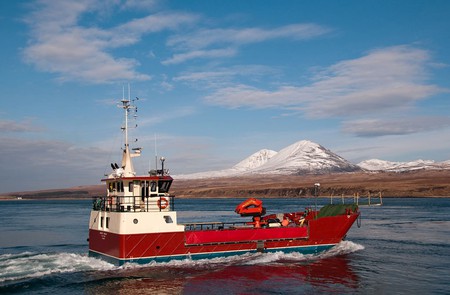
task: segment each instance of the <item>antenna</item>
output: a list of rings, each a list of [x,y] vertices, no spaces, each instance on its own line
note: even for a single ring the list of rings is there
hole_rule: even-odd
[[[125,98],[125,90],[123,85],[123,96],[121,101],[122,103],[121,107],[124,109],[125,121],[125,125],[121,129],[126,132],[125,133],[125,148],[129,146],[128,137],[128,130],[129,126],[128,125],[128,121],[130,113],[130,110],[134,110],[134,114],[133,116],[135,120],[137,117],[137,108],[134,103],[136,101],[130,99],[130,85],[128,82],[128,99]],[[137,124],[135,124],[135,129],[137,126]]]
[[[317,211],[317,199],[319,195],[320,185],[320,183],[315,183],[314,186],[315,206],[315,211]],[[317,218],[317,215],[316,216]]]
[[[118,107],[121,107],[124,111],[124,124],[121,128],[124,133],[124,149],[123,149],[121,169],[122,169],[125,176],[136,175],[133,167],[132,159],[131,158],[135,157],[140,156],[141,152],[141,148],[133,148],[130,153],[128,130],[129,130],[129,120],[133,110],[135,116],[136,114],[136,107],[134,103],[135,101],[130,99],[130,85],[128,82],[128,98],[125,97],[125,89],[123,85],[123,94],[121,102],[121,106],[119,103]],[[120,169],[116,166],[117,170]]]
[[[154,134],[155,148],[155,169],[156,171],[158,166],[157,153],[157,142],[156,133]]]

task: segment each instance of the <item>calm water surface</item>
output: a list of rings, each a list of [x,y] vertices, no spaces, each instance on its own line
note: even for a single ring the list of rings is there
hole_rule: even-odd
[[[330,293],[347,294],[450,294],[450,198],[434,199],[385,199],[383,207],[362,207],[362,227],[354,226],[347,235],[347,240],[322,255],[303,255],[296,253],[247,254],[233,257],[193,261],[188,260],[144,265],[129,264],[118,268],[103,261],[87,257],[88,218],[91,205],[91,201],[16,201],[0,202],[0,294],[305,294],[326,294]],[[242,199],[209,199],[205,200],[179,199],[176,204],[180,222],[192,222],[234,220],[242,219],[232,211]],[[299,199],[263,199],[269,214],[303,209],[311,204],[311,200]],[[319,206],[329,201],[324,199],[319,201]]]

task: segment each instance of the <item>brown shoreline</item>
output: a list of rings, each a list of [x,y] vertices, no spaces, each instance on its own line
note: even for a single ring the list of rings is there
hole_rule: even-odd
[[[352,196],[357,193],[362,196],[382,194],[383,198],[394,197],[450,197],[450,170],[423,170],[414,172],[396,173],[341,173],[317,175],[294,175],[290,176],[274,175],[264,175],[248,177],[240,177],[186,180],[174,180],[171,192],[179,198],[243,198],[250,197],[273,198],[290,198],[307,197],[312,195],[312,189],[315,183],[320,183],[320,196],[325,197],[346,195],[344,196]],[[104,194],[105,190],[103,185],[80,186],[69,188],[10,193],[0,194],[0,200],[15,200],[18,196],[25,200],[34,199],[57,199],[62,200],[87,199]]]
[[[370,194],[375,195],[381,192],[384,197],[450,197],[450,170],[437,170],[435,171],[420,171],[404,173],[341,173],[321,175],[275,176],[264,176],[237,178],[206,179],[193,181],[181,180],[174,182],[172,189],[178,197],[247,197],[251,196],[268,197],[304,197],[313,195],[313,187],[315,183],[320,183],[320,195],[324,197],[345,195],[352,196],[357,193],[362,196]]]

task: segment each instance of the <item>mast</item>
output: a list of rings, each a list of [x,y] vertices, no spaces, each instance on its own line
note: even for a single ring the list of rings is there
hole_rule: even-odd
[[[122,166],[123,172],[122,176],[127,177],[135,176],[135,172],[131,158],[135,157],[140,156],[140,148],[134,149],[135,151],[134,153],[130,153],[128,134],[128,117],[131,109],[136,112],[137,108],[131,103],[130,96],[130,87],[128,84],[128,99],[125,99],[124,94],[124,88],[123,91],[123,97],[121,101],[122,103],[121,107],[124,109],[125,125],[120,128],[124,131],[124,148],[122,158]]]

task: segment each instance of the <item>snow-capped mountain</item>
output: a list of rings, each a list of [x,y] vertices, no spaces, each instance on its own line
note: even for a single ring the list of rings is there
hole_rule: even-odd
[[[383,171],[390,172],[401,172],[421,170],[429,170],[450,169],[450,161],[440,162],[435,162],[431,160],[418,160],[410,162],[393,162],[375,159],[367,160],[363,161],[356,165],[351,163],[343,158],[320,145],[311,141],[303,140],[295,143],[277,152],[272,150],[263,149],[253,154],[232,167],[231,168],[217,171],[211,171],[182,175],[177,175],[173,178],[182,179],[190,179],[239,176],[263,174],[277,174],[288,175],[311,174],[321,174],[337,172],[349,172],[364,171],[379,172]]]
[[[372,159],[368,160],[365,160],[357,164],[357,165],[365,170],[372,171],[385,171],[390,169],[400,164],[400,162],[394,162],[376,159]]]
[[[291,145],[283,149],[271,158],[267,163],[256,168],[251,171],[252,173],[297,174],[305,174],[310,173],[317,174],[335,172],[348,172],[359,171],[362,169],[320,145],[311,141],[306,140],[302,140]]]
[[[450,161],[441,162],[437,162],[430,160],[419,160],[408,162],[393,162],[376,159],[369,159],[361,162],[357,165],[365,170],[372,171],[400,172],[420,170],[424,170],[425,169],[429,170],[450,169]]]
[[[174,176],[174,178],[183,179],[201,178],[226,177],[243,175],[266,174],[283,174],[287,175],[304,174],[320,174],[334,172],[346,172],[361,171],[362,169],[356,165],[352,164],[336,154],[316,143],[306,140],[302,140],[287,147],[278,152],[265,149],[258,151],[229,169],[196,173],[185,175],[180,175]]]
[[[207,178],[224,177],[228,177],[242,175],[265,164],[272,157],[278,153],[275,151],[266,149],[262,149],[243,160],[231,168],[222,170],[202,172],[195,173],[183,175],[177,175],[173,177],[180,179],[190,179]]]
[[[233,167],[234,169],[242,171],[247,171],[253,169],[255,169],[267,163],[271,158],[277,154],[277,152],[272,150],[264,149],[262,149],[243,160],[234,166]]]

